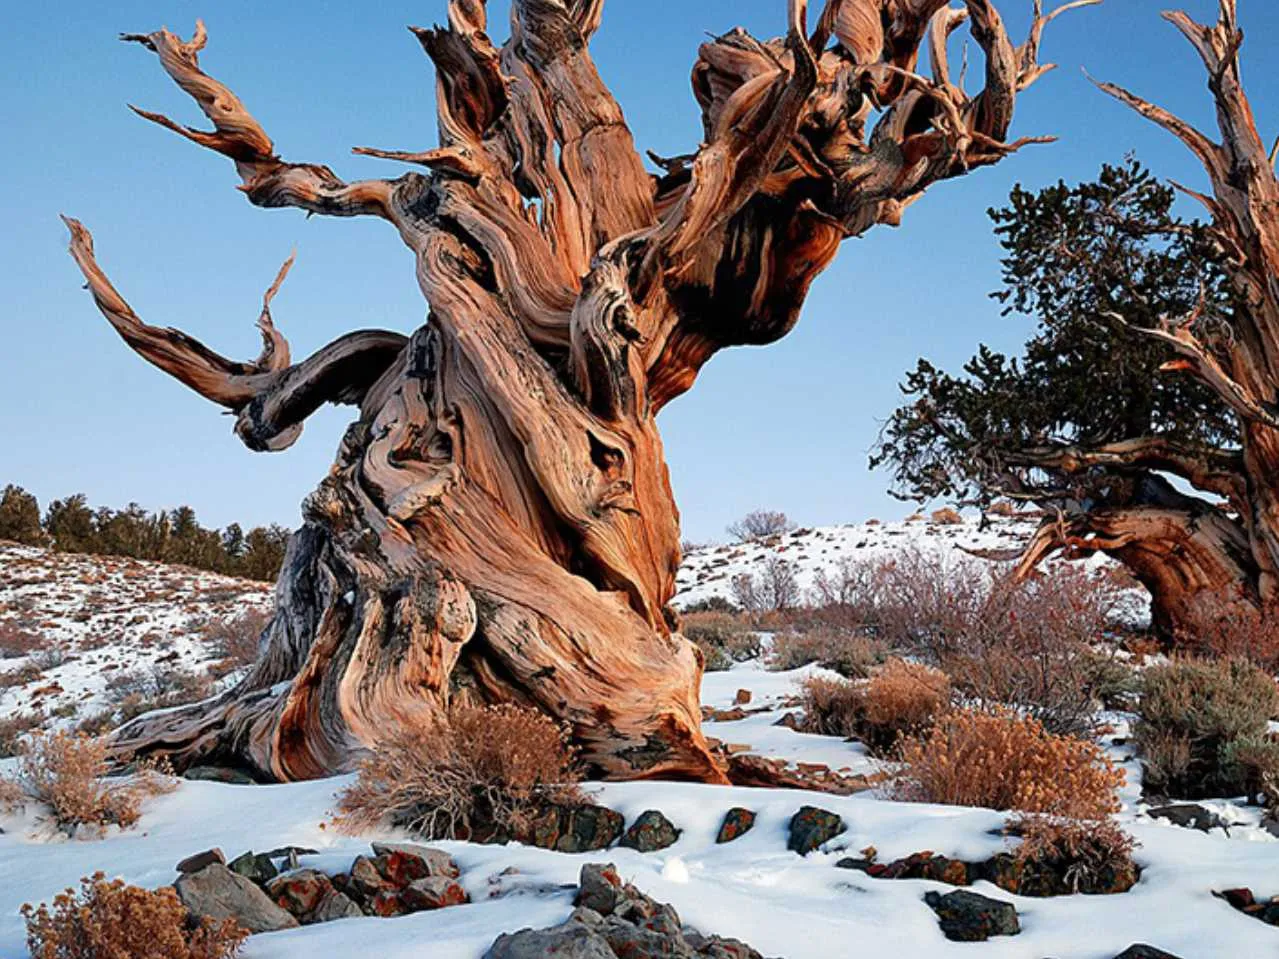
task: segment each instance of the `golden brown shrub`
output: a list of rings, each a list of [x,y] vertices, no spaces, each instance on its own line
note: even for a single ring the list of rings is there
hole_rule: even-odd
[[[381,742],[361,765],[357,781],[339,796],[339,826],[353,832],[387,823],[433,838],[458,838],[493,829],[515,834],[522,833],[549,803],[579,805],[587,801],[576,785],[579,777],[564,731],[542,712],[509,705],[490,706],[457,706],[435,728],[400,732]]]
[[[146,798],[172,790],[175,784],[165,770],[156,765],[141,766],[133,777],[107,777],[110,767],[106,742],[81,734],[58,731],[51,733],[37,733],[21,744],[19,769],[13,777],[0,780],[8,786],[0,794],[0,807],[10,808],[36,802],[48,807],[56,824],[69,834],[84,826],[90,833],[100,833],[106,826],[114,824],[126,829],[138,820],[142,803]]]
[[[802,686],[802,702],[805,712],[805,730],[829,735],[856,736],[873,749],[888,750],[902,735],[915,735],[924,731],[949,707],[950,683],[944,673],[930,667],[897,659],[891,659],[872,673],[869,679],[863,682],[836,680],[818,676],[807,679]]]
[[[107,881],[100,871],[82,880],[79,893],[69,888],[55,898],[51,906],[42,903],[38,908],[26,903],[21,911],[27,925],[27,944],[33,959],[224,959],[235,955],[248,934],[232,918],[216,922],[208,916],[193,924],[172,886],[153,891],[130,885],[118,879]]]
[[[22,713],[14,712],[12,715],[0,718],[0,758],[6,758],[17,754],[23,736],[31,732],[39,727],[43,719],[42,715],[37,712]]]
[[[1124,891],[1135,882],[1139,872],[1131,857],[1138,843],[1111,819],[1083,821],[1043,815],[1029,815],[1016,818],[1011,827],[1022,838],[1016,852],[1017,859],[1037,872],[1059,876],[1067,893],[1113,891]]]
[[[1102,820],[1121,808],[1115,792],[1124,782],[1124,774],[1105,755],[1097,743],[1048,733],[1038,721],[1004,710],[981,711],[957,710],[939,719],[928,735],[907,741],[900,752],[906,768],[893,787],[897,797],[905,800],[993,808],[1088,820]]]
[[[873,668],[886,660],[887,651],[883,644],[874,638],[845,629],[823,625],[815,625],[802,630],[794,629],[781,632],[774,636],[769,655],[769,668],[777,670],[788,670],[814,663],[850,678],[864,678],[869,676]]]
[[[955,525],[963,523],[963,517],[958,511],[950,507],[945,507],[933,511],[930,515],[930,521],[935,524],[942,525]]]

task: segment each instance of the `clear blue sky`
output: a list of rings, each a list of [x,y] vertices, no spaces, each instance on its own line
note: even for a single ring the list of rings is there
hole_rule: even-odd
[[[230,163],[130,114],[126,101],[196,124],[204,119],[143,48],[117,42],[117,32],[147,32],[163,24],[188,36],[196,16],[204,16],[211,36],[201,62],[239,94],[289,160],[328,163],[345,178],[399,174],[403,166],[348,155],[353,144],[419,150],[435,144],[432,69],[405,26],[443,20],[445,0],[286,3],[156,0],[8,4],[0,37],[0,129],[8,146],[0,153],[3,346],[0,350],[0,482],[19,482],[42,500],[83,490],[96,503],[120,506],[132,498],[153,509],[189,503],[207,524],[297,522],[299,501],[326,472],[351,408],[328,408],[311,419],[299,444],[283,454],[251,454],[231,435],[229,418],[132,354],[96,312],[68,255],[59,211],[79,217],[94,231],[100,261],[144,320],[183,328],[228,355],[250,358],[260,346],[253,327],[262,291],[292,248],[299,258],[273,310],[299,357],[348,329],[371,326],[411,331],[425,316],[408,252],[385,224],[258,210],[237,193]],[[904,226],[846,242],[835,264],[817,281],[797,330],[770,348],[728,350],[712,360],[694,389],[662,412],[662,428],[687,537],[716,539],[728,522],[755,505],[782,508],[803,524],[831,523],[902,514],[905,507],[884,495],[887,478],[867,471],[866,452],[898,398],[896,383],[920,354],[950,367],[964,360],[980,340],[1011,349],[1027,330],[1023,321],[1001,319],[986,294],[998,286],[998,252],[984,211],[1004,201],[1012,185],[1083,179],[1130,149],[1162,175],[1201,185],[1200,173],[1176,142],[1089,86],[1079,70],[1120,82],[1208,128],[1213,117],[1199,60],[1149,0],[1108,0],[1100,7],[1074,12],[1050,26],[1043,53],[1062,66],[1022,97],[1014,135],[1055,133],[1061,142],[1024,151],[994,168],[936,187],[908,212]],[[760,37],[781,33],[786,0],[611,0],[593,48],[600,69],[622,104],[640,147],[671,155],[695,148],[700,129],[687,78],[701,37],[741,24]],[[1279,78],[1268,67],[1279,50],[1279,10],[1273,0],[1241,0],[1246,78],[1265,136],[1279,128]],[[998,0],[1017,40],[1025,30],[1031,0]],[[1189,0],[1189,12],[1204,20],[1216,12],[1213,0]],[[504,35],[506,3],[492,4],[494,36]]]

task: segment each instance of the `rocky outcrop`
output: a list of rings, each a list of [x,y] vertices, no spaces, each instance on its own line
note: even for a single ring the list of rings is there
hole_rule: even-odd
[[[189,912],[196,916],[209,917],[218,920],[231,918],[251,933],[267,932],[297,926],[298,922],[295,917],[272,901],[257,885],[232,871],[221,863],[213,862],[196,872],[182,874],[174,884],[178,897]]]
[[[686,959],[763,959],[757,951],[735,939],[705,935],[684,926],[672,906],[658,903],[622,881],[613,865],[587,864],[581,871],[574,912],[564,924],[544,930],[527,929],[499,936],[487,952],[486,959],[543,959],[552,955],[558,959],[640,959],[644,957]]]
[[[1012,854],[1002,853],[983,861],[968,862],[923,851],[887,864],[864,858],[844,858],[835,863],[837,867],[861,871],[875,878],[890,879],[925,879],[965,887],[979,880],[985,880],[1011,893],[1033,897],[1048,897],[1073,894],[1114,894],[1129,891],[1140,879],[1140,871],[1132,861],[1118,862],[1088,870],[1074,870],[1066,862],[1048,863],[1020,859]]]

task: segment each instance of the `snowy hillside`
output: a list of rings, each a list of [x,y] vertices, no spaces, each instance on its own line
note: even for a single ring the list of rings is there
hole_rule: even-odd
[[[21,647],[25,636],[35,647],[22,656],[12,647],[0,662],[0,717],[40,713],[46,725],[68,724],[106,708],[112,698],[112,683],[121,694],[131,684],[118,678],[126,674],[141,686],[167,674],[199,673],[216,657],[205,634],[210,623],[271,608],[272,585],[236,579],[194,569],[116,557],[69,554],[0,542],[0,624],[11,632],[0,632],[0,651],[6,648],[6,634]]]
[[[880,562],[911,551],[939,559],[941,567],[974,560],[969,551],[985,553],[1017,553],[1038,526],[1038,519],[1028,516],[990,517],[984,529],[976,516],[963,516],[959,522],[938,522],[922,517],[892,522],[868,521],[864,523],[801,529],[760,541],[702,546],[689,550],[678,572],[675,605],[682,607],[715,597],[733,600],[732,582],[738,575],[758,573],[766,559],[777,556],[792,564],[803,600],[811,600],[815,577],[824,570],[829,576],[842,560]],[[1100,570],[1114,564],[1100,553],[1084,561],[1089,569]],[[1138,607],[1144,603],[1143,597],[1133,597]]]

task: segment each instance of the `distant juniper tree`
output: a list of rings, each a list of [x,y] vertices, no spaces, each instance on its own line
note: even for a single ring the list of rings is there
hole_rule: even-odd
[[[51,538],[55,549],[59,551],[91,553],[99,551],[100,541],[94,511],[88,507],[86,495],[78,493],[62,499],[54,499],[48,506],[44,522],[45,530]]]
[[[42,528],[39,505],[36,497],[17,485],[8,484],[0,495],[0,539],[13,541],[26,545],[43,545],[47,540]]]
[[[1023,556],[1023,573],[1056,548],[1081,553],[1103,550],[1126,564],[1154,593],[1157,625],[1171,630],[1196,597],[1168,587],[1178,557],[1193,563],[1196,549],[1239,541],[1230,509],[1239,505],[1240,422],[1234,412],[1197,377],[1178,375],[1182,365],[1166,344],[1142,331],[1161,329],[1173,318],[1190,317],[1199,336],[1226,349],[1236,305],[1218,247],[1202,225],[1182,220],[1173,212],[1174,192],[1131,158],[1118,166],[1105,165],[1096,181],[1071,186],[1061,183],[1034,193],[1016,187],[1006,208],[989,211],[1004,250],[1002,290],[993,295],[1009,314],[1033,316],[1036,326],[1020,357],[1010,357],[982,345],[957,375],[921,359],[901,387],[909,400],[888,419],[870,463],[891,469],[897,495],[918,500],[945,497],[984,507],[1001,497],[1036,503],[1050,515]],[[1224,575],[1219,584],[1247,589]]]

